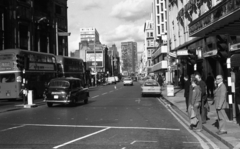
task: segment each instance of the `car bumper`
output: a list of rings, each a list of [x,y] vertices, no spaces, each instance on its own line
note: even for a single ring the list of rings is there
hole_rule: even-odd
[[[142,92],[142,94],[147,95],[160,95],[162,93],[160,92]]]
[[[133,84],[133,82],[123,82],[123,84]]]
[[[42,101],[44,102],[48,103],[46,102],[57,103],[71,103],[71,101],[69,100],[56,100],[46,99]]]

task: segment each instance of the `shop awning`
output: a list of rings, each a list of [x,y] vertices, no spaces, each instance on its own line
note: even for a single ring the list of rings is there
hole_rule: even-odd
[[[201,16],[200,17],[189,24],[189,36],[192,37],[198,37],[211,36],[224,34],[235,35],[240,35],[240,27],[239,29],[240,23],[240,1],[238,0],[230,0],[226,1],[223,1],[219,4]]]

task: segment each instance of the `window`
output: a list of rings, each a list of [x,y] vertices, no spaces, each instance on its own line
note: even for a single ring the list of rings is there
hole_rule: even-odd
[[[9,74],[0,74],[0,78],[2,83],[13,82],[15,82],[15,74],[13,73]]]
[[[167,19],[167,11],[165,11],[165,19]]]
[[[157,14],[159,14],[159,6],[157,6]]]
[[[162,33],[164,33],[164,24],[161,24],[162,29]]]
[[[151,32],[150,35],[150,37],[153,37],[153,32]]]
[[[157,0],[157,4],[159,4],[159,0]]]
[[[161,11],[165,10],[163,8],[163,3],[161,3]]]
[[[147,37],[149,37],[149,32],[147,32]]]
[[[161,17],[161,21],[164,22],[164,14],[162,12]]]
[[[158,26],[158,34],[160,34],[160,26]]]
[[[160,24],[160,18],[161,17],[157,16],[157,23]]]

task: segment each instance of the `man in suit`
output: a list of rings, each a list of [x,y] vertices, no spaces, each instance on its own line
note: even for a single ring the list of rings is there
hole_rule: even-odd
[[[185,79],[184,86],[184,90],[185,88],[184,93],[184,94],[186,105],[186,112],[188,112],[189,102],[189,96],[190,82],[188,79],[188,76],[184,76],[184,81]]]
[[[214,91],[214,99],[216,111],[218,116],[219,130],[217,133],[218,135],[227,134],[227,132],[225,128],[226,120],[227,116],[226,115],[225,109],[228,107],[227,104],[226,98],[227,94],[227,90],[225,84],[223,83],[223,79],[222,75],[218,75],[216,78],[217,87]]]
[[[202,123],[205,124],[207,119],[208,119],[207,116],[207,114],[209,107],[207,99],[206,89],[206,85],[204,81],[202,79],[200,74],[196,74],[195,77],[198,81],[199,87],[200,85],[201,93],[201,113],[200,111],[202,118]]]

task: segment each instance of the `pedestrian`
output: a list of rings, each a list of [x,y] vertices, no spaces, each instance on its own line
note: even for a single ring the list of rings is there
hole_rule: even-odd
[[[185,76],[184,77],[184,81],[185,79],[184,86],[184,90],[185,88],[184,93],[184,94],[186,105],[186,112],[188,112],[189,100],[189,96],[190,82],[187,75]]]
[[[158,75],[158,82],[161,87],[162,87],[163,83],[163,79],[161,75]]]
[[[223,83],[223,79],[222,75],[218,75],[216,78],[217,87],[214,91],[214,101],[217,114],[218,118],[219,127],[219,131],[217,131],[217,133],[218,135],[227,134],[226,128],[225,128],[227,116],[225,110],[227,107],[228,109],[227,100],[226,102],[227,90],[225,84]]]
[[[207,93],[208,97],[212,97],[211,98],[213,97],[214,83],[214,77],[210,74],[212,73],[208,73],[208,76],[206,81],[207,89]]]
[[[191,82],[195,79],[195,75],[193,74],[192,73],[189,87],[189,96],[187,97],[189,97],[188,101],[189,99],[188,106],[188,113],[190,119],[191,117],[191,108],[189,107],[193,107],[192,102],[192,93],[193,89],[192,84]],[[192,129],[193,129],[192,125],[190,124],[189,128]]]
[[[205,124],[207,119],[208,119],[207,116],[207,112],[209,111],[209,107],[207,99],[206,90],[206,85],[204,81],[202,79],[200,74],[196,74],[195,77],[197,79],[199,86],[201,90],[201,111],[200,111],[202,118],[202,123]]]
[[[197,84],[199,83],[197,79],[193,79],[191,82],[192,88],[192,97],[191,106],[195,114],[198,121],[196,124],[192,124],[191,127],[194,131],[198,131],[198,132],[202,131],[202,120],[200,112],[201,110],[201,90],[199,85]]]

